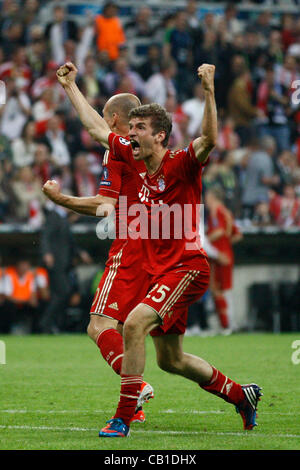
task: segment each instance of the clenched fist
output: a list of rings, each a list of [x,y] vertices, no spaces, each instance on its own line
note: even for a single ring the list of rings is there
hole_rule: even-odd
[[[214,89],[214,82],[215,66],[210,64],[203,64],[198,68],[197,73],[198,71],[198,77],[201,78],[201,82],[204,90],[207,91],[213,91]]]
[[[48,180],[44,185],[42,189],[43,193],[50,199],[54,202],[58,202],[60,194],[60,186],[58,182],[54,180]]]
[[[70,62],[66,62],[64,65],[60,66],[56,73],[57,78],[60,84],[64,87],[65,87],[75,82],[78,70],[74,64]]]

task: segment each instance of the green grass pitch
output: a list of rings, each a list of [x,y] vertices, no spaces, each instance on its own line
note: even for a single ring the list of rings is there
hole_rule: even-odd
[[[242,420],[233,407],[217,397],[205,392],[191,381],[162,372],[156,365],[154,349],[151,338],[147,338],[147,362],[144,378],[152,384],[155,390],[155,398],[145,405],[146,423],[132,425],[131,437],[124,439],[98,439],[98,431],[112,415],[118,402],[119,388],[119,379],[104,361],[96,347],[86,335],[36,336],[0,336],[6,347],[6,365],[0,365],[0,449],[25,449],[78,450],[82,449],[113,450],[217,450],[221,449],[250,450],[300,450],[300,365],[292,363],[292,343],[300,338],[300,333],[279,335],[265,334],[238,334],[227,337],[197,338],[185,338],[185,350],[208,360],[227,375],[241,383],[255,382],[262,386],[264,395],[258,409],[258,427],[249,432],[242,430]]]

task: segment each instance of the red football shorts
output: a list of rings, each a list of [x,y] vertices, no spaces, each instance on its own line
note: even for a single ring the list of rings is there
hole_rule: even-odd
[[[141,268],[142,263],[141,252],[136,241],[129,241],[125,241],[119,250],[115,250],[113,254],[109,258],[94,297],[90,312],[90,314],[109,317],[117,320],[122,323],[124,323],[129,313],[145,296],[149,289],[150,275]]]
[[[233,277],[233,264],[230,264],[225,266],[218,264],[214,262],[211,262],[211,284],[213,289],[220,290],[222,291],[232,289],[233,281],[232,283]]]
[[[162,324],[150,332],[151,336],[160,336],[166,334],[183,334],[186,329],[188,311],[188,307],[203,296],[208,287],[209,283],[210,270],[208,262],[205,259],[200,268],[177,268],[155,278],[151,282],[151,287],[149,293],[141,302],[153,308],[160,318]]]

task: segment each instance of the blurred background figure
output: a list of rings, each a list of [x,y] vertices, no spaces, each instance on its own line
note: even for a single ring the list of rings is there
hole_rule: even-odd
[[[4,323],[4,330],[6,333],[23,334],[37,332],[38,318],[37,319],[38,311],[38,300],[35,279],[31,264],[29,260],[20,256],[15,265],[6,268],[3,277],[3,286],[2,288],[5,301],[2,313],[5,317],[4,321],[2,319],[2,324]]]
[[[122,24],[118,16],[118,7],[116,3],[112,2],[107,2],[103,7],[102,14],[96,16],[95,20],[96,38],[96,42],[98,51],[101,52],[105,51],[108,56],[110,61],[115,61],[119,57],[120,51],[120,46],[124,44],[126,40],[125,35]]]
[[[42,228],[41,239],[41,255],[43,263],[49,273],[49,278],[50,300],[44,310],[40,325],[42,333],[58,333],[64,330],[66,323],[66,312],[69,302],[74,301],[74,284],[76,277],[74,270],[75,264],[75,260],[79,259],[85,263],[90,263],[91,259],[87,252],[80,250],[76,245],[70,227],[70,219],[72,216],[68,211],[61,207],[55,205],[49,201],[45,223]]]
[[[234,254],[232,245],[240,241],[243,237],[234,221],[232,214],[223,203],[223,195],[220,190],[211,188],[206,192],[205,199],[206,206],[209,213],[207,225],[207,237],[209,242],[228,259],[228,264],[222,264],[215,260],[211,261],[211,277],[210,288],[214,301],[215,307],[223,334],[229,334],[236,329],[234,314],[234,305],[232,296],[233,282]]]

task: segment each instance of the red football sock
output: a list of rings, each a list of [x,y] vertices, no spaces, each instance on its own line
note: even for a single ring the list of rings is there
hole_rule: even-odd
[[[116,373],[120,375],[121,371],[122,362],[123,356],[123,339],[121,334],[114,328],[110,328],[105,330],[101,332],[97,340],[97,344],[104,359],[112,368]]]
[[[136,409],[138,399],[143,381],[143,376],[133,376],[129,375],[121,374],[121,385],[120,398],[117,410],[114,416],[116,418],[121,418],[128,427]]]
[[[202,384],[199,384],[201,388],[222,398],[226,401],[232,404],[236,405],[243,401],[245,397],[241,385],[235,382],[229,378],[222,374],[222,373],[212,366],[213,370],[212,377],[210,381]]]
[[[223,295],[219,295],[215,297],[215,305],[218,315],[221,325],[224,329],[229,327],[229,321],[227,309],[228,308],[226,299]]]

